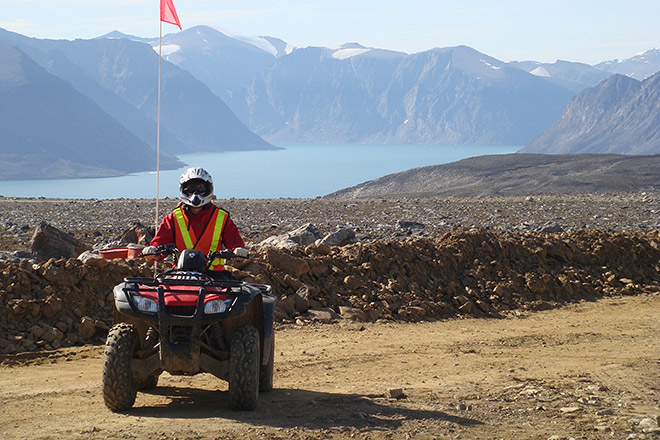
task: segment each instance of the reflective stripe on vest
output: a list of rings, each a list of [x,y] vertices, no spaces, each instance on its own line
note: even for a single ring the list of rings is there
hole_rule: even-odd
[[[181,207],[173,211],[177,226],[178,234],[176,234],[176,245],[180,252],[186,249],[197,249],[201,251],[206,255],[221,249],[222,239],[222,232],[228,216],[226,211],[216,208],[204,230],[201,237],[197,239],[193,231],[188,226],[188,220]],[[224,270],[225,259],[215,259],[209,270]]]

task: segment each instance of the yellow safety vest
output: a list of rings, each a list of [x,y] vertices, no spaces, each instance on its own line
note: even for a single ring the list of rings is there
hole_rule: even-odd
[[[175,229],[176,237],[176,246],[180,252],[186,249],[197,249],[207,255],[211,252],[221,250],[222,240],[222,232],[228,218],[228,213],[223,210],[213,206],[215,210],[204,229],[202,234],[198,239],[194,232],[189,226],[189,219],[181,207],[176,208],[173,212],[177,227]],[[225,260],[216,258],[209,269],[215,271],[225,270]]]

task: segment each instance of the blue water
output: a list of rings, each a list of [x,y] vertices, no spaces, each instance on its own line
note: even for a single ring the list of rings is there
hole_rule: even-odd
[[[513,153],[521,147],[511,146],[454,146],[418,145],[301,144],[280,144],[285,150],[191,154],[178,157],[189,166],[202,166],[210,172],[214,179],[215,193],[218,198],[310,198],[323,195],[389,174],[417,167],[447,163],[474,156]],[[147,172],[112,178],[22,181],[0,181],[0,195],[10,197],[83,198],[154,198],[156,194],[156,172]],[[160,197],[178,197],[178,180],[183,169],[160,171]]]

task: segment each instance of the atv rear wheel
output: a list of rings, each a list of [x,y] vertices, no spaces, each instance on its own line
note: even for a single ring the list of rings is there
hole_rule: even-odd
[[[273,388],[273,374],[274,364],[275,342],[274,334],[271,343],[269,362],[265,366],[263,365],[260,366],[259,377],[259,392],[270,392]]]
[[[120,411],[129,409],[133,406],[136,396],[136,387],[132,379],[131,362],[135,349],[138,336],[136,329],[130,324],[120,323],[113,326],[108,333],[104,354],[104,358],[102,382],[103,395],[105,404],[111,411]]]
[[[231,337],[229,367],[229,404],[231,409],[236,410],[254,410],[257,404],[259,389],[259,370],[260,338],[257,329],[251,325],[247,325],[237,329]]]

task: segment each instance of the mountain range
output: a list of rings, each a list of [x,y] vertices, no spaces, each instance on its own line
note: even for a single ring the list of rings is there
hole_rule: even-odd
[[[653,153],[657,147],[655,138],[652,100],[640,107],[641,98],[656,89],[649,72],[660,70],[660,53],[657,48],[623,61],[613,60],[593,66],[563,61],[551,64],[528,61],[506,63],[465,46],[438,48],[414,54],[371,48],[353,42],[334,48],[315,47],[295,48],[274,37],[241,37],[203,25],[163,37],[161,139],[165,167],[181,166],[174,155],[196,152],[277,148],[268,142],[412,143],[466,145],[526,145],[525,151],[582,152]],[[114,32],[92,40],[38,40],[0,29],[0,42],[4,42],[2,56],[15,62],[0,64],[0,84],[4,99],[0,106],[3,161],[12,156],[12,173],[0,172],[0,180],[33,174],[22,172],[17,157],[36,148],[53,155],[52,165],[60,159],[70,161],[56,169],[33,171],[43,179],[76,175],[113,175],[153,168],[157,112],[158,39],[137,37]],[[568,145],[567,139],[551,132],[570,126],[574,133],[589,131],[590,147],[581,142]],[[42,119],[38,121],[12,111],[11,98],[22,102],[18,107],[30,105]],[[69,155],[51,136],[60,129],[63,144],[89,153]],[[113,166],[102,161],[101,147],[118,149]],[[617,149],[606,143],[612,124],[617,125]],[[135,153],[131,159],[121,158],[119,143]],[[58,84],[57,100],[45,84]],[[616,72],[626,71],[628,78],[617,79]],[[605,140],[593,142],[599,129]],[[588,131],[584,125],[585,117],[593,120]],[[617,90],[616,99],[605,97]],[[639,133],[645,134],[645,143],[640,142]],[[61,115],[53,115],[62,104]],[[26,68],[32,73],[27,83]],[[627,121],[613,122],[619,116]],[[546,145],[554,141],[554,150]]]
[[[554,63],[526,61],[504,63],[465,46],[438,48],[412,55],[348,43],[336,48],[309,47],[293,48],[281,40],[268,37],[239,38],[205,26],[199,26],[164,37],[165,58],[201,78],[219,96],[223,97],[236,115],[257,133],[274,142],[326,142],[525,145],[530,143],[558,120],[569,118],[563,112],[570,98],[590,88],[597,87],[615,73],[624,73],[630,78],[641,80],[660,70],[660,48],[653,49],[624,60],[611,60],[592,66],[586,64],[559,60]],[[632,144],[618,144],[617,152],[634,154],[639,148]],[[643,125],[649,123],[631,107],[628,118]],[[216,76],[203,66],[232,66]],[[660,146],[651,146],[646,153],[660,152]],[[149,41],[156,48],[157,40]],[[614,151],[607,147],[600,152]]]
[[[58,130],[66,132],[69,148],[90,153],[65,158],[71,162],[70,167],[37,171],[38,178],[54,178],[121,175],[130,172],[155,169],[157,122],[157,85],[158,57],[148,44],[125,39],[102,38],[90,40],[37,40],[0,29],[0,43],[19,52],[41,68],[33,71],[32,89],[33,101],[27,101],[45,117],[42,123],[15,115],[11,124],[2,119],[3,153],[19,156],[30,149],[30,140],[35,133],[40,133],[40,148],[57,156],[66,156],[51,135]],[[161,150],[166,153],[161,160],[162,169],[182,167],[182,163],[173,156],[187,153],[276,148],[251,131],[240,122],[223,101],[191,74],[168,62],[162,62]],[[75,123],[76,118],[60,118],[58,107],[80,103],[77,95],[83,95],[99,108],[90,114],[85,106],[79,106],[77,118],[88,117],[88,124]],[[16,85],[22,82],[14,76],[18,70],[4,63],[0,67],[0,75],[5,79],[4,90],[8,95],[17,95]],[[84,157],[92,155],[101,160],[105,148],[116,152],[114,166],[92,167],[99,172],[89,172]],[[68,84],[55,101],[46,88],[36,85],[55,77]],[[16,166],[10,168],[3,163],[1,179],[34,178],[31,173],[18,172]],[[125,131],[142,142],[125,147]],[[96,126],[105,136],[88,135],[88,140],[81,134]],[[7,100],[0,104],[1,113],[14,113]],[[133,155],[123,156],[118,153],[124,149],[132,151]]]

